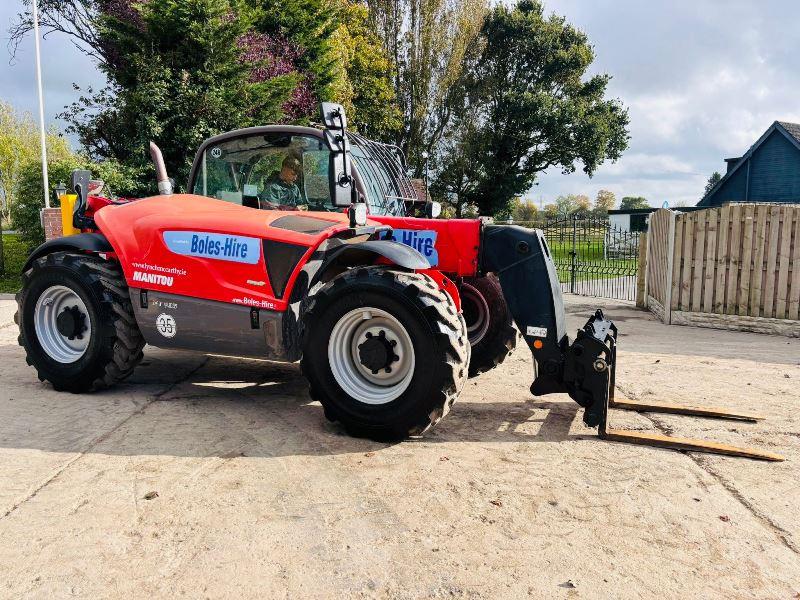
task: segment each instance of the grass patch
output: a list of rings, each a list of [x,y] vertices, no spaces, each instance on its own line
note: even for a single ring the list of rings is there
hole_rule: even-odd
[[[28,255],[26,247],[20,240],[18,235],[12,234],[3,234],[2,238],[4,265],[4,270],[0,275],[0,293],[16,293],[21,287],[21,281],[20,277],[22,268]]]
[[[627,253],[604,255],[604,248],[602,240],[582,241],[575,243],[575,260],[576,266],[575,281],[603,279],[614,279],[627,276],[635,276],[637,272],[637,259],[633,257],[633,253],[630,249]],[[557,240],[547,240],[560,282],[567,282],[571,281],[571,269],[572,259],[571,252],[573,247],[571,240],[562,242]]]

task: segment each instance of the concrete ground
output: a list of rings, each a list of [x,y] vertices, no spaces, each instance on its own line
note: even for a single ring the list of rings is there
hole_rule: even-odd
[[[755,424],[614,412],[615,426],[707,438],[784,453],[786,463],[766,463],[603,442],[582,425],[577,405],[562,395],[536,399],[528,394],[532,368],[529,353],[521,348],[497,370],[470,381],[450,415],[425,439],[390,445],[349,438],[324,419],[320,405],[310,401],[298,367],[147,349],[145,362],[127,383],[95,396],[57,393],[37,380],[16,341],[12,302],[0,300],[0,597],[178,597],[577,598],[797,598],[800,593],[800,340],[751,334],[665,326],[629,305],[599,301],[621,328],[619,386],[629,397],[719,406],[761,412],[768,420]],[[570,300],[570,330],[576,329],[596,304],[591,298]]]

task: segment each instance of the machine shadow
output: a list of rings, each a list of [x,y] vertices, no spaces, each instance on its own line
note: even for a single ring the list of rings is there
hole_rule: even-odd
[[[112,390],[95,394],[77,395],[54,392],[48,385],[34,381],[17,391],[0,409],[0,449],[35,449],[47,452],[140,456],[159,455],[182,457],[268,457],[330,455],[370,452],[395,445],[351,437],[337,424],[326,421],[321,405],[309,397],[307,384],[298,366],[214,356],[208,358],[203,367],[169,388],[148,396],[141,391],[146,386],[152,387],[149,370],[180,370],[187,354],[172,353],[152,358],[129,381]],[[423,438],[397,443],[424,444],[451,442],[511,443],[535,441],[550,442],[583,437],[569,433],[579,407],[565,397],[563,402],[539,401],[531,397],[521,402],[472,402],[462,396],[439,426]]]

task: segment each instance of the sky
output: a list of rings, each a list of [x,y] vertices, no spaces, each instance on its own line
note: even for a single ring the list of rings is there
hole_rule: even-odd
[[[607,95],[620,100],[629,109],[631,138],[628,150],[617,163],[604,163],[591,179],[580,171],[564,176],[558,168],[546,171],[526,197],[537,203],[547,204],[561,194],[585,194],[593,198],[600,189],[608,189],[618,196],[645,196],[653,206],[682,204],[693,205],[700,199],[708,177],[716,170],[724,173],[724,158],[742,155],[775,120],[800,122],[800,72],[797,55],[800,44],[800,1],[786,0],[545,0],[545,11],[565,16],[568,22],[585,31],[597,54],[590,73],[607,73],[613,76]],[[54,117],[78,96],[71,83],[102,87],[104,80],[91,60],[78,51],[67,38],[54,33],[42,41],[46,122],[65,127]],[[35,114],[37,109],[32,36],[28,36],[12,61],[7,47],[9,23],[22,8],[22,0],[0,0],[0,98]]]

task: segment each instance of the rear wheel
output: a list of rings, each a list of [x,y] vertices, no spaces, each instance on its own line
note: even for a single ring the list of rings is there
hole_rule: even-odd
[[[456,311],[451,298],[426,275],[372,267],[353,270],[338,277],[317,294],[306,316],[307,331],[302,362],[303,370],[309,381],[312,397],[322,403],[328,418],[340,422],[350,434],[382,440],[420,435],[444,417],[465,383],[470,352],[464,321]]]
[[[55,389],[74,392],[94,391],[111,385],[129,376],[142,358],[143,339],[135,321],[124,278],[119,265],[91,256],[61,252],[57,252],[35,260],[30,270],[23,274],[23,290],[17,295],[18,311],[15,318],[20,330],[18,341],[25,349],[28,364],[36,369],[40,380],[50,382]]]
[[[503,362],[516,346],[516,331],[499,281],[492,273],[482,277],[465,278],[459,287],[464,317],[466,321],[472,353],[469,368],[469,376],[472,377],[492,369]]]

